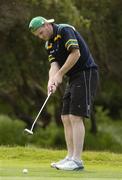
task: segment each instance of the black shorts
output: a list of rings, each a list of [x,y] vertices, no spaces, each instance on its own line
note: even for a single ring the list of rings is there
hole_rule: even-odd
[[[88,69],[90,70],[85,70],[77,74],[75,77],[71,78],[67,84],[63,99],[63,102],[62,115],[66,115],[70,114],[78,116],[85,117],[89,118],[91,113],[92,106],[96,92],[98,81],[98,70],[96,69]]]

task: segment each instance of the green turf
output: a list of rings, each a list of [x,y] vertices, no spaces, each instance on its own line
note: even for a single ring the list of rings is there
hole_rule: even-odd
[[[106,152],[84,152],[83,155],[83,159],[85,163],[85,170],[81,171],[66,171],[58,170],[51,168],[50,167],[50,163],[53,161],[58,160],[62,158],[66,155],[66,151],[52,150],[42,149],[30,147],[23,148],[21,147],[16,147],[12,148],[8,147],[0,147],[0,180],[54,180],[75,180],[79,179],[84,180],[82,179],[87,180],[87,179],[92,180],[102,179],[106,180],[110,179],[113,180],[122,179],[122,156],[121,154],[117,154]],[[28,170],[28,174],[23,174],[22,171],[25,168],[29,169]]]

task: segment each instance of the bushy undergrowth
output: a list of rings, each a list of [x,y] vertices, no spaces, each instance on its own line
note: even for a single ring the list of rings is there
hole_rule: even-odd
[[[23,130],[25,126],[26,125],[22,122],[17,120],[13,120],[6,116],[0,116],[0,145],[24,145],[27,140],[27,137],[23,134]]]
[[[98,131],[99,132],[95,135],[91,134],[87,129],[87,131],[85,139],[85,149],[90,150],[105,150],[122,153],[122,140],[121,142],[122,134],[122,122],[121,120],[115,121],[110,118],[108,114],[109,114],[109,111],[107,110],[102,110],[104,109],[100,106],[99,105],[96,109],[96,119]],[[87,125],[89,126],[89,122]]]
[[[17,120],[13,120],[6,116],[0,116],[0,145],[11,145],[9,146],[18,145],[34,145],[42,147],[56,147],[60,148],[64,147],[65,142],[64,140],[64,136],[63,129],[58,127],[53,123],[48,126],[48,127],[44,129],[42,128],[36,128],[33,136],[26,133],[24,131],[26,124],[21,121]]]
[[[55,123],[53,123],[49,125],[46,129],[38,128],[34,134],[30,141],[30,143],[37,145],[35,146],[40,146],[48,148],[49,147],[58,148],[62,149],[60,148],[64,148],[65,145],[64,134],[63,128],[60,128],[55,125]]]
[[[34,145],[38,147],[42,147],[51,148],[62,149],[66,147],[65,143],[63,127],[57,127],[55,123],[51,123],[46,129],[39,128],[41,127],[36,128],[33,136],[24,133],[24,129],[26,125],[22,122],[18,120],[12,120],[8,117],[4,116],[0,116],[0,145],[8,145],[12,146],[17,145],[23,146],[24,145]],[[91,134],[89,131],[90,122],[88,122],[88,127],[86,128],[86,132],[84,148],[86,150],[102,150],[116,152],[122,153],[122,144],[118,142],[119,133],[113,123],[107,115],[101,108],[98,108],[96,115],[96,117],[98,121],[98,133],[95,135]],[[116,132],[116,137],[114,134],[115,130],[115,128],[118,133],[118,135]],[[111,126],[111,131],[110,128],[110,124]],[[108,127],[109,125],[109,129],[108,131]],[[121,129],[120,132],[121,134]]]
[[[100,151],[98,150],[106,151],[110,151],[115,152],[122,153],[122,145],[114,139],[114,138],[111,134],[102,132],[99,132],[95,135],[92,134],[88,132],[86,133],[85,142],[85,146],[84,146],[86,150],[91,150]]]

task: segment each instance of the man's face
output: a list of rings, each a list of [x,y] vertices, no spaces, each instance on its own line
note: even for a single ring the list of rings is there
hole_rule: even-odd
[[[53,34],[53,30],[51,24],[44,24],[44,25],[36,30],[33,34],[41,39],[45,41],[49,40],[52,34]]]

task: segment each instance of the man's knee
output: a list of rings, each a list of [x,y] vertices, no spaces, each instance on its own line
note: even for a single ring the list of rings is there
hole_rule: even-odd
[[[63,124],[69,124],[69,119],[70,121],[69,115],[61,115],[61,117]]]
[[[85,120],[84,119],[83,117],[70,114],[69,117],[71,122],[74,123],[79,123],[77,122],[81,123]]]

